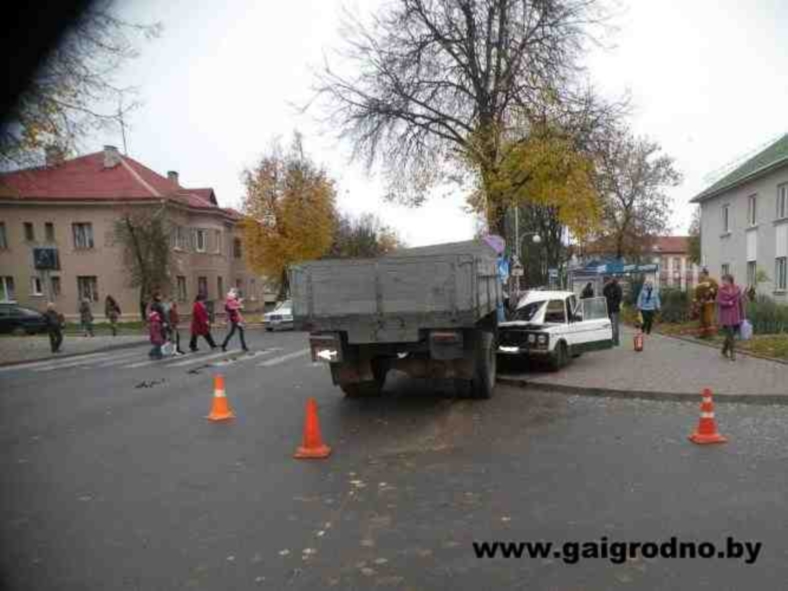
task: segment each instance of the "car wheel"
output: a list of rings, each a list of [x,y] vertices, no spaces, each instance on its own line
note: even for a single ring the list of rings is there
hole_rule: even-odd
[[[274,330],[270,327],[265,327],[265,329],[267,332],[271,332]]]
[[[564,367],[568,363],[568,358],[567,347],[565,342],[562,341],[557,344],[554,352],[551,358],[551,371],[557,371]]]

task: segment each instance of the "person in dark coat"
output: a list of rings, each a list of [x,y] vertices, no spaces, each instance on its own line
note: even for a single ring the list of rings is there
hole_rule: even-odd
[[[83,331],[84,331],[84,336],[94,337],[93,324],[93,319],[94,319],[89,298],[83,298],[79,306],[78,310]]]
[[[594,291],[593,286],[591,282],[588,282],[584,289],[582,290],[580,298],[582,299],[593,298],[594,296]]]
[[[111,331],[113,336],[117,336],[117,321],[121,314],[121,310],[117,302],[111,295],[107,295],[105,301],[105,317],[109,320]]]
[[[51,349],[52,353],[59,353],[63,340],[63,335],[62,330],[64,322],[64,318],[62,314],[58,313],[53,302],[49,302],[47,305],[47,310],[45,314],[46,325],[50,341]]]
[[[616,277],[611,277],[603,289],[603,294],[606,299],[608,314],[612,324],[613,342],[615,346],[619,346],[620,342],[619,336],[620,326],[620,309],[623,298],[623,291]]]
[[[189,348],[193,352],[198,352],[197,343],[198,337],[202,336],[208,344],[212,350],[218,348],[212,336],[210,329],[210,320],[208,312],[204,302],[205,298],[205,294],[198,294],[195,300],[192,311],[191,328],[191,336]]]

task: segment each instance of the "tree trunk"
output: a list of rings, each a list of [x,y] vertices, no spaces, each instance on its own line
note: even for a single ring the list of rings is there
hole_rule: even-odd
[[[286,269],[282,271],[277,301],[282,301],[286,300],[289,294],[289,282],[287,273]]]

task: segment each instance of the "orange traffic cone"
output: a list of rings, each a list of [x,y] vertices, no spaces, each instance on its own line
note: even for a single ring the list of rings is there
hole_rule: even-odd
[[[638,331],[634,337],[634,350],[637,352],[642,352],[644,345],[644,338],[642,330],[638,330]]]
[[[697,429],[689,438],[693,443],[700,444],[724,443],[728,440],[718,432],[716,424],[712,399],[712,393],[710,389],[705,388],[702,393],[701,415]]]
[[[322,440],[317,412],[317,405],[314,398],[309,398],[306,405],[306,417],[304,426],[303,443],[297,450],[294,457],[298,459],[320,459],[328,457],[331,452],[331,448],[324,444]]]
[[[212,421],[221,421],[235,418],[235,414],[231,411],[226,395],[224,385],[224,380],[222,375],[214,375],[214,394],[211,413],[206,418]]]

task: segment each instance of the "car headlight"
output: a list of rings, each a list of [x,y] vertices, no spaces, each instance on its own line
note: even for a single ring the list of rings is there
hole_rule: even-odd
[[[539,334],[538,339],[539,344],[546,344],[548,340],[548,339],[547,335],[540,335]]]
[[[535,334],[530,334],[528,337],[528,342],[533,344],[534,343],[536,342],[536,338],[537,338]]]

